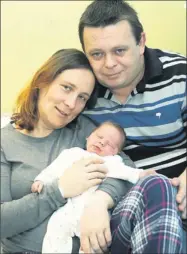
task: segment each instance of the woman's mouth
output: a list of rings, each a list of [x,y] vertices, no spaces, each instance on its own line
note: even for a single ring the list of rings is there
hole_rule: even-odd
[[[69,115],[68,114],[61,110],[57,107],[55,107],[58,112],[59,112],[61,116],[65,117]]]

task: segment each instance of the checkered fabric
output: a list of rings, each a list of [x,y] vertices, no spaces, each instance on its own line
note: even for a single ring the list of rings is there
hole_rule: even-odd
[[[176,188],[172,187],[168,179],[165,176],[158,175],[147,177],[139,181],[131,190],[120,202],[114,210],[112,214],[111,222],[112,238],[111,253],[114,254],[122,253],[127,254],[131,253],[136,254],[144,253],[145,254],[155,253],[160,254],[162,253],[167,254],[182,253],[182,226],[180,216],[176,204]]]

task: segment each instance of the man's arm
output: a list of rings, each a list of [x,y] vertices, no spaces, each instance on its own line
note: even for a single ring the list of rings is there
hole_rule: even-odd
[[[186,199],[187,198],[186,195],[186,179],[187,173],[186,175],[187,169],[187,167],[182,174],[178,177],[171,179],[171,181],[172,185],[178,187],[178,192],[176,198],[176,200],[179,204],[179,209],[182,213],[182,218],[185,219],[187,218],[187,214]]]

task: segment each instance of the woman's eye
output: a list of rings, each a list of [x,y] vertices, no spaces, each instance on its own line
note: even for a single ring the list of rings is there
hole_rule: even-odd
[[[82,100],[84,102],[88,101],[87,100],[84,96],[79,96],[80,100]]]
[[[72,89],[70,86],[66,85],[62,85],[62,88],[66,91],[71,91]]]

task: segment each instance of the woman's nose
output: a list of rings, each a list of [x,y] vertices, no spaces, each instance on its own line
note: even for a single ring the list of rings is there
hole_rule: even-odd
[[[76,104],[76,98],[73,96],[71,95],[67,97],[65,101],[64,101],[67,106],[71,109],[74,109]]]

